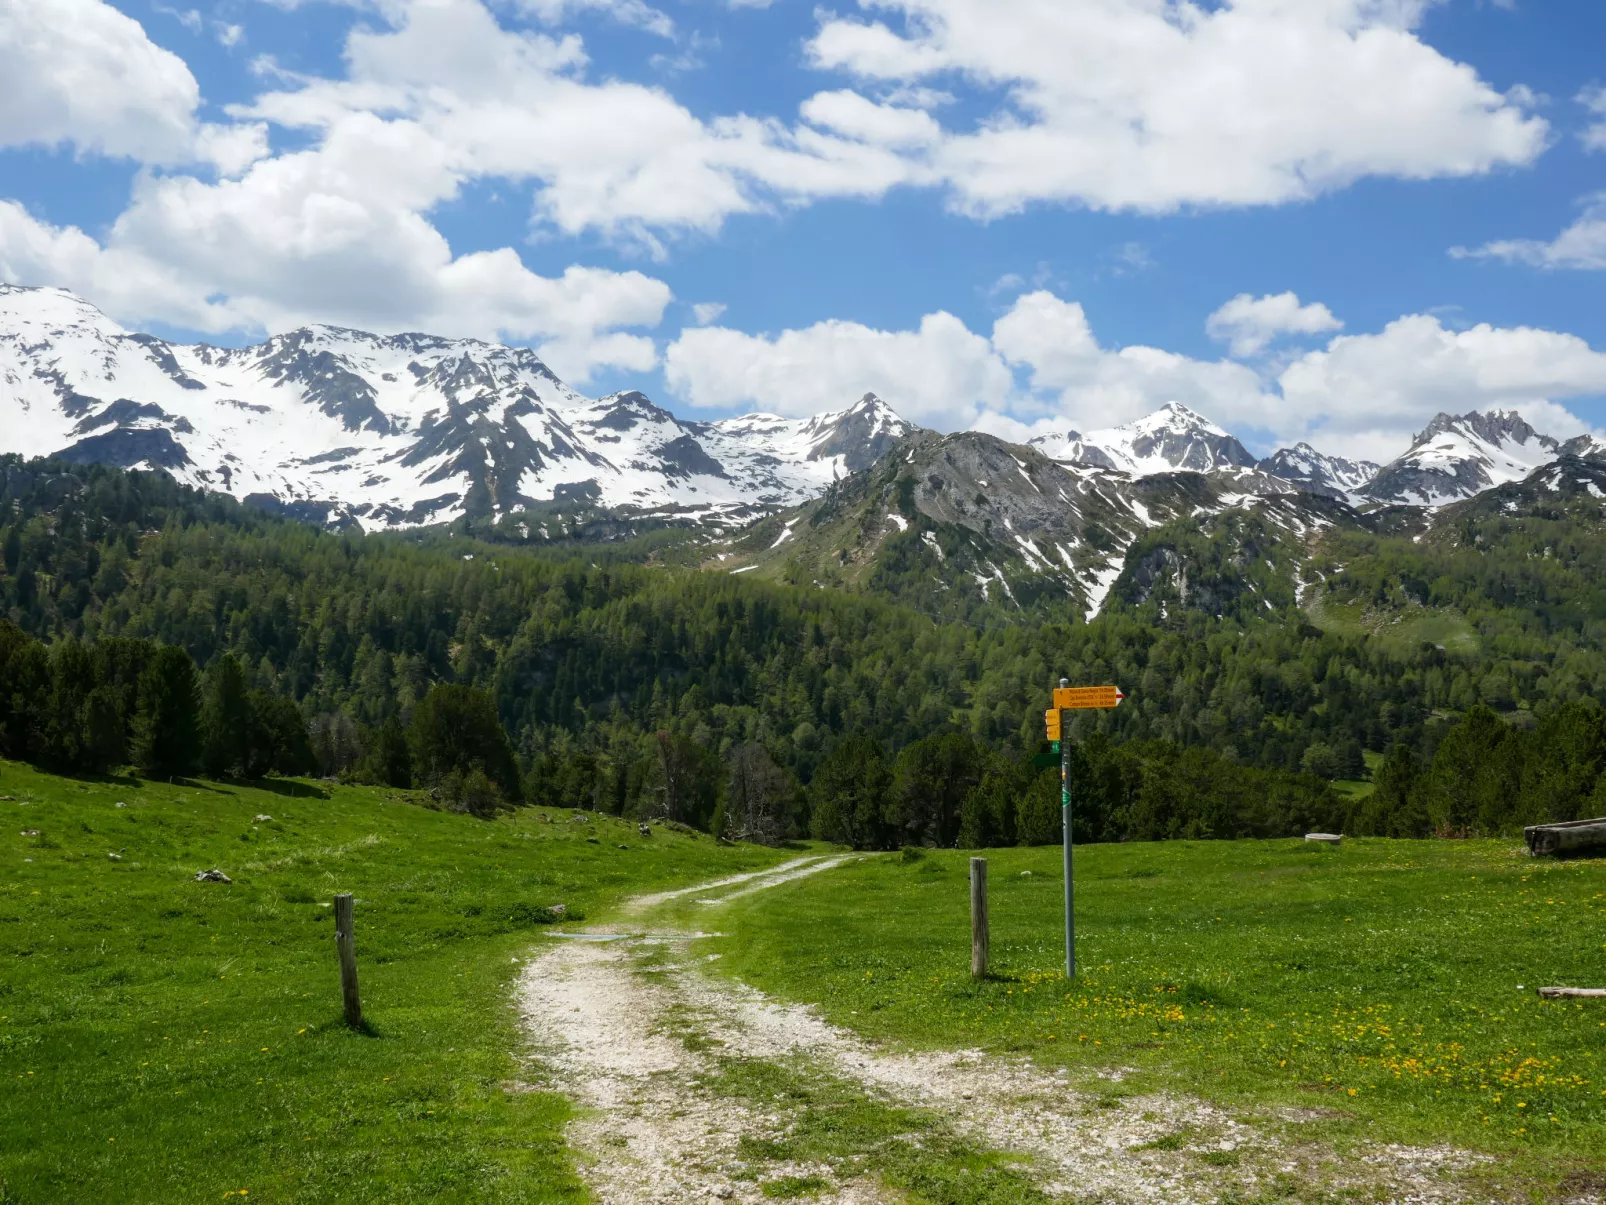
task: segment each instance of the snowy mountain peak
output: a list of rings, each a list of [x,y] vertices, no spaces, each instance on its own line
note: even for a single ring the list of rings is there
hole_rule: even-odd
[[[190,484],[225,491],[283,513],[383,527],[440,522],[463,516],[496,517],[547,501],[581,501],[608,508],[725,523],[804,501],[846,473],[868,465],[911,427],[872,395],[837,414],[805,420],[758,416],[718,423],[683,422],[636,391],[592,401],[561,382],[533,350],[420,334],[379,335],[332,326],[301,327],[245,348],[182,345],[124,330],[71,292],[6,286],[0,293],[0,452],[166,470]]]
[[[126,336],[127,332],[87,301],[64,289],[0,284],[0,338],[24,328],[35,330],[63,330],[74,329],[104,337]]]
[[[1180,403],[1173,402],[1128,424],[1080,435],[1072,430],[1033,438],[1031,444],[1053,459],[1094,465],[1141,477],[1179,471],[1210,472],[1225,469],[1253,467],[1258,462],[1234,436]]]
[[[1487,411],[1458,415],[1439,413],[1417,437],[1404,455],[1382,468],[1362,492],[1375,501],[1434,506],[1469,497],[1493,486],[1523,478],[1563,453],[1561,443],[1536,431],[1515,411]]]
[[[1221,437],[1230,437],[1229,433],[1201,415],[1180,403],[1173,401],[1118,430],[1128,431],[1138,435],[1187,434],[1196,433]]]
[[[819,415],[807,421],[805,428],[811,439],[810,460],[827,461],[839,458],[842,468],[849,472],[867,468],[882,456],[899,439],[916,429],[873,393],[867,393],[847,410]]]
[[[1260,470],[1312,492],[1342,497],[1360,489],[1376,475],[1380,467],[1371,461],[1359,461],[1323,454],[1306,442],[1301,442],[1290,448],[1281,449],[1259,462]]]

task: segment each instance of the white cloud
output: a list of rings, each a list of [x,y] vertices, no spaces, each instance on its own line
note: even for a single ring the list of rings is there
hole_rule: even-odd
[[[81,292],[122,321],[157,321],[204,332],[281,330],[317,320],[383,331],[414,329],[534,342],[560,373],[579,383],[601,366],[646,371],[658,361],[654,342],[640,330],[658,325],[672,294],[664,283],[641,273],[573,267],[553,278],[531,273],[510,247],[456,254],[426,215],[473,179],[530,176],[529,148],[564,122],[564,104],[544,114],[545,130],[520,130],[521,118],[537,95],[602,94],[563,74],[585,61],[578,40],[506,33],[475,0],[414,0],[395,31],[356,28],[346,46],[351,78],[336,82],[305,79],[264,67],[277,90],[234,112],[234,125],[195,125],[187,116],[197,99],[192,78],[173,107],[169,144],[217,168],[216,180],[177,172],[136,176],[131,203],[100,238],[40,221],[13,202],[0,206],[0,272],[5,280],[63,285]],[[607,140],[609,119],[633,120],[642,113],[618,104],[593,106],[588,130],[568,128],[568,138]],[[267,129],[274,123],[297,130],[302,149],[271,156]],[[659,93],[626,88],[649,109],[675,106]],[[683,180],[638,178],[631,182],[645,193]],[[110,27],[132,37],[140,28],[118,15]],[[106,149],[132,148],[103,139]]]
[[[701,326],[706,326],[718,320],[726,311],[727,307],[725,303],[710,302],[706,303],[696,303],[692,306],[695,322]]]
[[[1515,239],[1494,241],[1476,249],[1452,248],[1450,254],[1456,258],[1486,258],[1550,269],[1606,270],[1606,192],[1585,199],[1584,208],[1579,218],[1552,240]]]
[[[1303,354],[1270,383],[1246,365],[1231,360],[1205,361],[1147,346],[1101,347],[1081,305],[1041,290],[1021,296],[985,337],[946,312],[927,315],[915,329],[887,331],[838,320],[767,336],[714,327],[686,331],[666,350],[666,376],[672,393],[698,407],[753,407],[799,415],[833,409],[871,389],[916,422],[942,429],[978,428],[1016,440],[1069,426],[1085,431],[1125,423],[1176,400],[1267,448],[1310,439],[1325,451],[1384,459],[1399,454],[1437,412],[1518,408],[1541,430],[1563,437],[1588,430],[1562,403],[1606,393],[1606,356],[1573,335],[1527,328],[1476,327],[1452,332],[1431,315],[1404,316],[1377,333],[1336,337],[1323,349]]]
[[[1206,324],[1207,333],[1216,341],[1229,342],[1232,355],[1242,358],[1255,357],[1280,336],[1286,334],[1315,335],[1342,329],[1342,324],[1323,303],[1302,305],[1297,295],[1290,291],[1256,298],[1247,293],[1237,295],[1208,317]]]
[[[140,23],[99,0],[0,0],[0,146],[73,144],[80,150],[156,163],[173,163],[190,159],[196,131],[194,113],[200,98],[197,82],[181,58],[151,42]]]
[[[595,11],[604,13],[622,24],[638,28],[665,38],[673,38],[675,34],[674,23],[668,15],[640,0],[514,0],[514,7],[538,20],[551,24],[558,24],[570,19],[578,12]]]
[[[947,185],[957,209],[984,216],[1013,212],[1034,201],[1076,202],[1099,208],[1168,211],[1180,206],[1270,204],[1308,198],[1372,175],[1418,178],[1467,175],[1531,161],[1545,148],[1547,123],[1525,111],[1526,92],[1498,93],[1469,68],[1442,55],[1413,33],[1424,4],[1378,0],[1230,0],[1210,5],[1182,0],[877,0],[873,6],[902,16],[902,28],[827,15],[808,49],[814,64],[878,84],[960,76],[984,88],[1003,89],[1008,100],[972,129],[954,129],[910,166]]]
[[[1025,370],[1032,394],[1014,399],[1012,416],[1026,420],[1052,417],[1058,427],[1067,420],[1080,430],[1100,428],[1130,421],[1174,400],[1220,420],[1264,428],[1272,422],[1278,406],[1252,369],[1229,361],[1207,362],[1142,345],[1107,350],[1098,344],[1082,306],[1044,290],[1023,295],[994,325],[991,343],[1008,362]]]
[[[970,426],[983,410],[1005,406],[1014,387],[1011,372],[985,338],[968,330],[960,319],[940,311],[926,316],[915,331],[881,331],[853,322],[831,321],[774,335],[753,335],[725,328],[707,327],[685,331],[666,349],[665,376],[672,392],[694,406],[709,408],[751,406],[788,415],[806,415],[841,407],[872,390],[913,421],[948,428]]]
[[[59,285],[78,291],[124,322],[161,321],[199,331],[280,330],[320,321],[384,331],[423,329],[444,334],[533,341],[559,374],[580,383],[602,365],[645,372],[658,360],[652,339],[626,328],[657,326],[672,295],[665,283],[641,274],[572,266],[556,279],[532,274],[509,248],[457,256],[417,209],[431,194],[424,170],[410,180],[364,172],[370,166],[384,167],[383,131],[353,129],[323,149],[258,162],[241,179],[209,184],[183,176],[141,179],[133,203],[100,243],[76,228],[52,228],[11,202],[0,202],[0,280]]]
[[[1461,331],[1446,329],[1434,315],[1403,316],[1375,334],[1340,336],[1327,349],[1307,354],[1286,368],[1278,380],[1289,416],[1280,430],[1320,434],[1323,444],[1366,454],[1397,452],[1399,437],[1414,432],[1440,411],[1460,413],[1497,407],[1521,409],[1541,429],[1560,435],[1576,434],[1585,428],[1557,402],[1606,394],[1606,357],[1577,336],[1532,328],[1496,328],[1484,323]]]
[[[907,179],[910,171],[893,150],[810,126],[791,129],[775,121],[742,116],[701,120],[662,89],[618,80],[586,81],[584,47],[574,35],[558,39],[502,29],[479,0],[407,0],[397,7],[395,27],[353,30],[346,47],[347,79],[336,81],[287,79],[291,89],[266,94],[234,113],[293,127],[322,130],[352,115],[377,112],[393,122],[407,122],[441,145],[456,175],[534,181],[536,217],[565,234],[594,230],[659,251],[657,231],[715,231],[728,216],[821,196],[875,197]],[[861,119],[888,118],[867,101]]]
[[[1580,93],[1577,100],[1589,110],[1593,118],[1592,124],[1586,128],[1581,137],[1586,147],[1591,150],[1606,150],[1606,86],[1592,85]]]

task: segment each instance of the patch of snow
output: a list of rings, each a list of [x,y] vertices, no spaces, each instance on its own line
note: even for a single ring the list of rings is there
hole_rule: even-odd
[[[1093,581],[1088,588],[1089,607],[1085,616],[1086,622],[1090,623],[1098,616],[1123,568],[1122,564],[1116,562],[1095,573]]]

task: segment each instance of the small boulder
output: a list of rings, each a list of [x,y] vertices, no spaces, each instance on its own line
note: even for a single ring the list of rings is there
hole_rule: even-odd
[[[125,808],[128,806],[127,802],[119,801],[113,805],[117,808]]]
[[[108,852],[108,858],[112,861],[122,861],[123,857],[120,853],[114,852]]]
[[[548,910],[553,917],[560,917],[565,915],[567,910],[565,904],[561,903],[549,906]]]
[[[274,819],[271,815],[263,814],[256,814],[253,818],[253,822],[258,824],[263,823],[270,822]]]
[[[40,829],[27,829],[21,830],[21,835],[25,837],[36,837],[40,835]]]
[[[233,881],[219,869],[214,869],[196,872],[195,881],[200,882],[218,882],[227,884]]]
[[[651,826],[644,822],[638,825],[638,832],[641,837],[650,837],[652,832]]]

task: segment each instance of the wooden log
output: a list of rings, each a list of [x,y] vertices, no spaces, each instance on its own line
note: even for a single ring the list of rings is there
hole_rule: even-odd
[[[1606,988],[1543,987],[1539,987],[1538,993],[1542,998],[1551,999],[1582,998],[1606,998]]]
[[[1606,817],[1578,821],[1531,826],[1524,828],[1524,837],[1530,852],[1534,857],[1595,849],[1606,851]]]
[[[970,889],[972,944],[972,977],[979,980],[986,978],[989,958],[989,932],[987,890],[987,860],[982,858],[970,858]]]
[[[354,903],[352,894],[337,894],[334,898],[335,934],[340,968],[344,1014],[348,1027],[359,1028],[362,1023],[358,986],[354,939]]]

